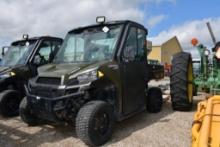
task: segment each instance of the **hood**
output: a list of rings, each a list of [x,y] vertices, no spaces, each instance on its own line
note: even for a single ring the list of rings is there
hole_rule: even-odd
[[[89,69],[97,67],[97,68],[106,63],[108,61],[104,61],[100,62],[101,61],[92,63],[72,64],[50,64],[42,66],[38,68],[38,75],[41,77],[60,77],[64,76],[66,78],[70,76],[70,75],[79,74],[84,71]]]
[[[10,67],[8,66],[0,66],[0,73],[11,72],[9,71],[16,70],[18,68],[25,66],[23,65],[17,65],[15,66]]]
[[[12,68],[8,67],[0,67],[0,73],[2,73],[10,70]]]

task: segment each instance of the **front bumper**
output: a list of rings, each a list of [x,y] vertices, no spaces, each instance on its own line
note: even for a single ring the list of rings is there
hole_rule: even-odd
[[[26,94],[28,103],[32,109],[34,114],[43,119],[46,120],[53,122],[57,122],[62,121],[66,119],[67,111],[69,104],[76,99],[80,99],[84,97],[85,93],[85,92],[79,90],[73,93],[68,94],[67,95],[66,90],[60,89],[56,89],[49,87],[40,87],[42,91],[43,88],[45,92],[44,91],[42,95],[36,95],[31,92],[30,91],[26,86],[25,88]]]

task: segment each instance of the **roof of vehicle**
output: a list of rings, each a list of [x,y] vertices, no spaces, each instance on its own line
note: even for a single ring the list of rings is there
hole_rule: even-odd
[[[100,26],[108,25],[112,25],[123,24],[132,23],[141,27],[146,30],[147,30],[144,26],[136,22],[129,20],[120,20],[116,21],[108,21],[104,23],[97,23],[95,24],[82,27],[80,27],[73,29],[67,33],[71,33],[75,31],[75,30],[84,29],[95,27]]]
[[[27,39],[23,39],[12,42],[11,45],[15,45],[21,42],[28,41],[34,41],[44,39],[52,39],[50,38],[54,39],[63,40],[62,38],[50,36],[40,36],[38,37],[32,37]]]

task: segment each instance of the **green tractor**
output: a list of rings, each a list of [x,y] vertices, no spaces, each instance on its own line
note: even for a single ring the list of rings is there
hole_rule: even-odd
[[[187,111],[191,110],[193,102],[193,96],[197,95],[197,92],[204,92],[212,94],[218,94],[220,90],[220,42],[216,43],[216,40],[213,34],[211,27],[209,23],[207,23],[208,28],[215,46],[212,50],[212,52],[208,49],[202,44],[198,44],[198,40],[194,38],[191,43],[196,47],[200,55],[200,61],[193,62],[192,58],[190,53],[182,52],[178,53],[173,56],[172,64],[172,68],[171,72],[170,81],[171,96],[172,106],[174,110],[183,111]],[[199,63],[199,72],[195,73],[193,69],[193,65]]]

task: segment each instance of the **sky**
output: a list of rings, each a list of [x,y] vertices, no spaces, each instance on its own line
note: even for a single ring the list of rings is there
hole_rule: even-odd
[[[220,0],[210,0],[212,1],[204,0],[195,1],[189,0],[61,0],[6,0],[0,0],[0,46],[8,45],[16,39],[20,39],[22,35],[28,33],[30,36],[53,35],[61,37],[65,37],[65,34],[70,30],[76,27],[94,24],[96,16],[103,15],[107,17],[107,20],[112,20],[129,19],[143,24],[149,31],[148,39],[153,41],[153,45],[158,45],[164,42],[174,36],[177,36],[184,50],[189,51],[196,57],[197,53],[190,43],[190,40],[195,37],[202,43],[211,48],[213,44],[206,25],[206,22],[210,22],[217,40],[220,40],[220,19],[219,12]]]

